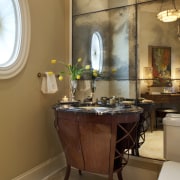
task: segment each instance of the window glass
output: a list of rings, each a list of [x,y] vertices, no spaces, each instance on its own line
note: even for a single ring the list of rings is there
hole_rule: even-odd
[[[27,0],[0,0],[0,53],[0,79],[4,79],[12,77],[19,73],[24,66],[27,59],[27,54],[29,49],[30,37],[30,21]],[[24,42],[26,39],[26,43]]]

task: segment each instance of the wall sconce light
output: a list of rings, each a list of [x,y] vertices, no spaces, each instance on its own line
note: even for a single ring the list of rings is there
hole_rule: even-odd
[[[178,26],[177,35],[179,41],[180,39],[180,20],[178,20]]]
[[[172,8],[163,10],[163,5],[165,4],[164,1],[166,0],[162,0],[161,7],[160,6],[160,11],[157,15],[157,17],[160,21],[165,22],[173,22],[177,20],[179,17],[180,19],[180,9],[179,11],[176,7],[175,0],[172,0]]]
[[[152,78],[153,80],[153,68],[151,67],[144,67],[144,70],[143,75],[144,81],[147,85],[147,92],[150,93],[150,86],[152,86],[153,82]]]
[[[180,68],[176,68],[175,71],[176,80],[177,79],[179,79],[175,81],[178,83],[178,92],[180,92]]]

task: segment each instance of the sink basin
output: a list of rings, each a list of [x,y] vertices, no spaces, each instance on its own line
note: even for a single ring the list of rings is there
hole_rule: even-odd
[[[93,110],[94,111],[100,115],[104,114],[105,113],[111,112],[112,110],[112,108],[107,107],[103,107],[89,106],[83,106],[78,108],[83,109],[89,111]]]
[[[87,110],[91,110],[104,111],[109,110],[111,109],[107,107],[103,107],[89,106],[80,106],[79,108]]]

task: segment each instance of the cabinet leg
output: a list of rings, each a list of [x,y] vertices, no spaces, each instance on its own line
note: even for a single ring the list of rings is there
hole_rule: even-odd
[[[70,165],[67,165],[66,170],[66,172],[64,180],[68,180],[70,175],[71,167]]]
[[[82,175],[82,172],[79,168],[78,173],[79,171],[79,175]]]
[[[133,147],[135,148],[131,149],[133,157],[134,156],[139,156],[139,149],[137,147]]]
[[[113,176],[109,176],[108,179],[109,180],[113,180]]]
[[[117,172],[118,180],[123,180],[122,174],[122,170],[121,170]]]

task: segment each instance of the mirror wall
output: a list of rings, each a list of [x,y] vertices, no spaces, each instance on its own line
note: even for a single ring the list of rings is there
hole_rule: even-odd
[[[124,0],[120,3],[116,0],[113,1],[100,1],[99,3],[91,1],[73,1],[73,58],[76,59],[79,57],[83,58],[85,64],[92,64],[93,57],[91,52],[92,38],[94,33],[98,32],[102,40],[102,45],[101,50],[103,58],[103,65],[102,69],[103,75],[103,80],[97,82],[96,97],[99,97],[99,91],[102,96],[114,96],[112,95],[130,97],[136,98],[136,81],[136,66],[135,47],[136,39],[135,41],[136,33],[136,15],[135,11],[136,7],[131,5],[136,2]],[[97,56],[97,50],[95,50],[93,55]],[[103,93],[99,87],[106,89]],[[112,69],[116,69],[116,73],[112,73]],[[82,97],[82,94],[79,96]]]
[[[154,46],[171,47],[171,79],[175,78],[175,68],[180,67],[180,60],[179,62],[180,54],[180,41],[177,36],[178,26],[178,21],[169,23],[160,22],[157,18],[157,14],[160,10],[162,0],[103,0],[99,1],[91,0],[72,0],[73,12],[72,25],[73,29],[72,36],[72,51],[73,61],[80,57],[84,60],[84,64],[92,64],[93,54],[96,58],[99,57],[99,52],[97,47],[92,51],[92,38],[94,33],[98,32],[102,40],[102,46],[100,51],[103,59],[102,65],[102,72],[104,72],[104,78],[97,81],[95,97],[98,98],[105,96],[109,97],[114,96],[129,98],[139,98],[141,94],[146,92],[146,85],[143,79],[143,68],[153,64],[149,61],[148,48],[150,46]],[[90,94],[90,86],[88,81],[82,81],[77,96],[78,99],[82,99]],[[172,80],[173,87],[177,89],[177,82]],[[180,2],[176,1],[177,8],[180,9]],[[111,73],[112,68],[116,68],[116,73]],[[155,89],[160,87],[152,87],[151,90]],[[171,7],[171,1],[169,1],[169,6]]]
[[[156,16],[160,9],[161,3],[161,1],[153,1],[155,2],[146,3],[138,5],[138,51],[139,73],[139,77],[143,79],[143,68],[148,66],[152,66],[152,62],[149,60],[148,47],[151,46],[170,47],[171,49],[171,79],[175,79],[176,78],[175,73],[175,69],[179,67],[180,67],[180,62],[179,60],[180,56],[180,52],[179,50],[180,46],[180,42],[178,38],[178,26],[179,20],[174,22],[165,23],[158,20]],[[140,87],[141,93],[145,93],[146,89],[144,81],[141,81]],[[177,82],[172,80],[172,84],[175,89],[176,92],[177,90]],[[180,1],[176,1],[176,6],[179,10],[180,6]],[[167,7],[172,7],[172,1],[166,1],[169,2]],[[157,87],[152,87],[151,90],[157,89]]]

